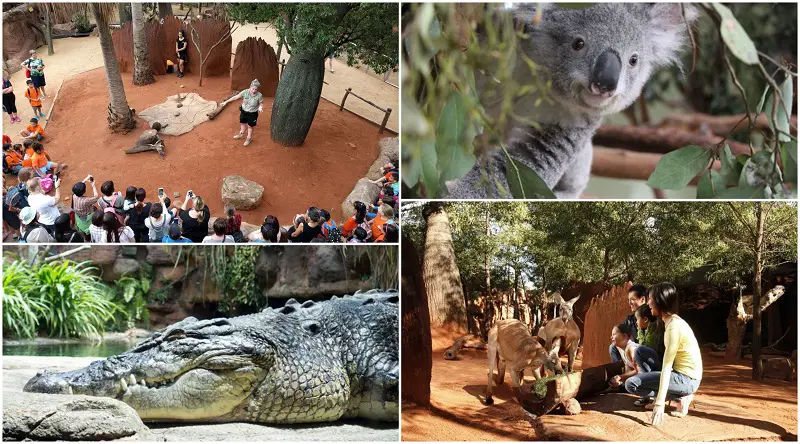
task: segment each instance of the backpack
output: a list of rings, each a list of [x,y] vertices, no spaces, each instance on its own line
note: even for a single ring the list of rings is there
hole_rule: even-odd
[[[54,184],[54,180],[52,175],[51,174],[47,174],[47,175],[43,177],[40,179],[40,183],[42,188],[43,194],[46,194],[53,190]]]
[[[27,189],[24,184],[19,184],[16,186],[14,186],[8,189],[6,198],[6,202],[12,207],[16,208],[20,210],[24,208],[29,206],[28,199],[27,201],[28,193]]]
[[[327,229],[327,235],[325,238],[326,243],[341,243],[341,233],[338,227],[335,226]]]
[[[124,203],[121,194],[116,192],[110,197],[114,199],[112,203],[110,203],[107,201],[105,196],[101,197],[97,202],[102,209],[104,213],[114,213],[121,225],[124,225],[124,214],[123,207]]]
[[[241,230],[234,231],[231,235],[236,243],[246,243],[247,241]]]
[[[166,222],[166,217],[162,222],[161,226],[157,227],[153,221],[152,217],[148,216],[148,220],[150,220],[152,227],[149,231],[149,238],[151,242],[160,242],[162,238],[168,234],[170,224]]]

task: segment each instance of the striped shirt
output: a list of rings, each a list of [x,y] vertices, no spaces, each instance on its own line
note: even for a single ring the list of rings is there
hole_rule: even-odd
[[[76,214],[83,217],[90,215],[93,211],[95,204],[97,203],[98,197],[90,197],[84,196],[78,197],[73,194],[72,202],[73,208]]]

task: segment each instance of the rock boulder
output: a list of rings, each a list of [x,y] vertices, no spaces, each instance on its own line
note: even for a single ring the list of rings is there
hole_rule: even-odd
[[[85,441],[112,440],[116,439],[153,441],[155,437],[143,423],[134,409],[117,399],[101,397],[57,395],[19,392],[11,396],[4,396],[3,415],[3,430],[4,440],[31,440],[35,441],[52,440]]]
[[[247,210],[256,208],[261,201],[264,191],[264,187],[253,181],[249,180],[237,175],[233,175],[224,177],[222,188],[222,201],[225,203],[232,203],[237,210]]]
[[[343,220],[350,217],[354,212],[354,202],[359,201],[363,202],[367,205],[375,203],[380,195],[381,188],[377,185],[373,183],[367,178],[362,178],[357,183],[354,188],[341,205],[342,215]]]
[[[386,164],[390,163],[396,166],[399,166],[399,138],[395,137],[381,138],[378,144],[380,152],[377,158],[370,167],[366,177],[371,180],[376,180],[383,176],[382,169]]]
[[[102,280],[109,282],[115,281],[126,275],[132,275],[138,272],[141,268],[141,264],[136,259],[119,257],[114,263],[113,266],[108,266],[103,268]]]

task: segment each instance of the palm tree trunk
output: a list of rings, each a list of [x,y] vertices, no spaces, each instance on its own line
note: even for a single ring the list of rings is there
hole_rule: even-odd
[[[155,83],[155,79],[150,65],[148,56],[147,39],[144,20],[142,3],[131,2],[132,22],[133,47],[134,57],[134,64],[133,83],[138,86],[142,86]]]
[[[454,252],[448,216],[441,202],[432,202],[425,205],[423,212],[427,226],[425,240],[423,268],[423,275],[426,292],[428,297],[431,326],[438,327],[449,325],[465,331],[467,326],[465,301],[459,272]]]
[[[123,83],[113,45],[111,34],[107,20],[101,9],[101,5],[97,3],[92,3],[92,11],[97,25],[108,85],[110,98],[108,117],[109,128],[114,132],[128,133],[135,127],[136,123],[134,112],[128,105]]]

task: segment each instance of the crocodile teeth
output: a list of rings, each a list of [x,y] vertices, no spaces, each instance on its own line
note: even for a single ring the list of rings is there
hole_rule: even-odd
[[[67,391],[69,395],[73,395],[73,390],[71,386],[68,386],[68,390]]]
[[[129,381],[130,385],[136,385],[137,383],[137,381],[134,375],[132,374],[130,374],[129,377]]]
[[[119,381],[122,391],[127,391],[128,387],[128,385],[124,378],[123,378]]]

